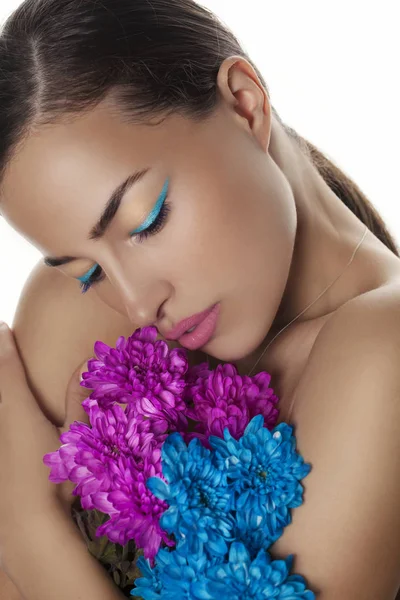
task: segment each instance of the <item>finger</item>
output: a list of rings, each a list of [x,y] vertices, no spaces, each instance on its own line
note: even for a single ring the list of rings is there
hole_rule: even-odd
[[[80,385],[81,377],[82,372],[88,371],[87,361],[78,365],[71,377],[66,391],[65,420],[61,430],[62,432],[67,430],[72,422],[77,421],[89,423],[89,418],[82,406],[82,402],[90,395],[91,390]]]

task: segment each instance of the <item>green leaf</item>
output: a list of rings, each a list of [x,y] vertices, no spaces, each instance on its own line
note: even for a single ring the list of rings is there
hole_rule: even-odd
[[[114,581],[118,587],[119,587],[121,583],[121,579],[120,575],[118,571],[114,571],[113,573],[113,577]]]
[[[81,534],[87,546],[89,551],[98,561],[109,574],[118,587],[122,590],[127,597],[130,597],[129,591],[134,587],[134,581],[142,575],[136,565],[138,557],[143,555],[143,551],[136,548],[135,544],[132,539],[124,546],[111,542],[105,535],[97,539],[96,534],[98,527],[108,521],[109,516],[96,510],[83,510],[78,497],[71,510],[71,515]]]

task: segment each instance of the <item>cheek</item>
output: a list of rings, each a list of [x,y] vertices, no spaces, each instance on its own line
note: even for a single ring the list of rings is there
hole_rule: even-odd
[[[259,190],[249,191],[247,195],[232,195],[215,205],[212,218],[196,231],[195,226],[192,232],[190,246],[194,255],[188,256],[197,267],[198,285],[206,285],[208,289],[213,288],[217,294],[242,302],[245,298],[253,304],[270,302],[275,303],[283,288],[290,264],[293,236],[290,211],[286,208],[285,198],[270,198]],[[198,245],[203,248],[200,256],[196,251]]]
[[[128,318],[125,307],[119,296],[116,292],[111,285],[107,279],[98,286],[93,288],[93,290],[96,295],[100,300],[102,302],[114,310],[121,315]]]

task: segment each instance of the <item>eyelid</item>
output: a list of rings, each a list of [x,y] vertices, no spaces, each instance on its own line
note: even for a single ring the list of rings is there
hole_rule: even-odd
[[[161,210],[163,204],[166,198],[169,184],[169,178],[167,178],[160,195],[155,205],[149,214],[141,225],[135,230],[131,231],[131,235],[139,233],[147,229],[155,221],[159,214]],[[96,263],[90,270],[81,277],[76,278],[83,283],[86,283],[97,268],[98,264]]]
[[[97,268],[98,267],[97,262],[86,274],[81,277],[78,277],[77,279],[82,282],[84,283],[88,281],[89,280],[91,276]]]
[[[133,234],[139,233],[143,231],[149,227],[155,220],[160,212],[161,209],[166,197],[168,189],[169,178],[167,178],[160,195],[155,205],[150,213],[146,218],[144,222],[136,229],[130,233]]]

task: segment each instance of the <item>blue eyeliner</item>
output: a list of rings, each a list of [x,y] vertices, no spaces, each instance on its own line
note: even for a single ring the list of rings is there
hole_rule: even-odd
[[[151,226],[158,216],[159,213],[165,200],[168,188],[169,178],[167,178],[162,191],[153,209],[144,222],[140,227],[136,229],[131,232],[133,234],[139,233],[144,230]]]
[[[167,178],[160,195],[154,207],[141,226],[131,232],[131,235],[134,235],[144,231],[150,227],[154,222],[157,218],[165,201],[167,194],[169,182],[169,178]],[[76,278],[83,283],[85,283],[89,281],[92,275],[99,265],[95,264],[86,274],[81,277]]]
[[[96,269],[98,265],[96,263],[84,276],[76,278],[80,281],[84,283],[86,283],[90,278]]]

